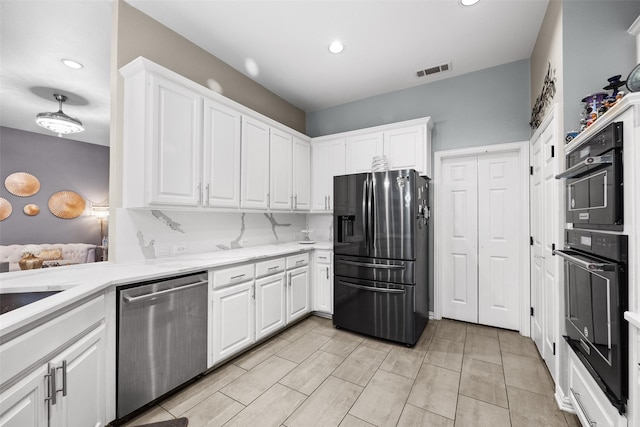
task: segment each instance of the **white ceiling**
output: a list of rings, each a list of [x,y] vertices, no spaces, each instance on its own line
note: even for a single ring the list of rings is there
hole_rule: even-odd
[[[187,38],[296,106],[308,112],[384,93],[403,89],[530,57],[546,8],[548,0],[483,0],[475,6],[464,8],[455,0],[339,0],[256,0],[125,0],[130,4]],[[66,138],[107,145],[109,140],[111,0],[47,0],[19,1],[0,0],[1,28],[0,101],[0,125],[52,135],[34,123],[38,112],[58,110],[53,95],[55,88],[71,98],[63,108],[64,112],[81,120],[87,131]],[[452,70],[431,77],[417,78],[416,70],[451,62]],[[333,39],[341,39],[347,46],[341,55],[330,54],[326,47]],[[61,58],[74,58],[86,66],[81,70],[70,70],[60,63]],[[246,66],[247,60],[255,62],[258,74],[250,74]]]

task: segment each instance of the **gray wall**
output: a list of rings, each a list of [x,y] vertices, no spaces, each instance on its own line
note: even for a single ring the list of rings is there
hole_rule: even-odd
[[[434,120],[433,151],[527,140],[529,139],[530,97],[529,59],[526,59],[459,76],[326,109],[307,113],[307,134],[313,137],[428,116]]]
[[[563,52],[564,74],[564,131],[579,130],[579,116],[584,107],[581,101],[586,95],[597,92],[603,92],[602,88],[608,84],[607,78],[619,74],[625,79],[636,64],[635,38],[626,31],[640,14],[640,1],[623,1],[607,0],[605,1],[563,1]]]
[[[100,244],[100,224],[98,220],[85,214],[73,219],[61,219],[53,215],[48,208],[49,197],[58,191],[69,190],[80,194],[90,207],[89,201],[100,202],[108,198],[109,166],[109,147],[86,143],[53,136],[48,136],[4,127],[0,127],[0,176],[2,180],[0,195],[9,201],[13,207],[12,215],[0,223],[0,245],[38,243],[83,243]],[[40,191],[35,195],[27,197],[17,197],[8,192],[4,185],[5,178],[13,172],[27,172],[37,177],[41,185]],[[28,216],[23,213],[23,207],[31,202],[40,206],[40,213],[35,216]]]

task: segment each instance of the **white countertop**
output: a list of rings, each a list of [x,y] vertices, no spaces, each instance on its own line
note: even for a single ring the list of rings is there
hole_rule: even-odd
[[[296,242],[287,243],[213,252],[194,254],[177,257],[166,257],[150,260],[128,263],[99,262],[35,270],[4,273],[0,274],[0,293],[51,291],[60,290],[64,291],[1,315],[0,316],[0,337],[73,303],[110,287],[133,282],[150,280],[163,277],[206,270],[237,263],[249,262],[261,259],[288,255],[318,249],[331,250],[333,246],[332,242],[317,242],[313,244],[300,244]]]

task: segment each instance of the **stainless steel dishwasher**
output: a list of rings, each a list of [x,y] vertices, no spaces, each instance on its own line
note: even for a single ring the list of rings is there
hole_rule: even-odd
[[[117,418],[120,419],[206,371],[207,349],[207,276],[207,272],[118,287],[117,294]]]

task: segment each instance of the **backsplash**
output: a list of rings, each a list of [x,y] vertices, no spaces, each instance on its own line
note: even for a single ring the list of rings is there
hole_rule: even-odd
[[[115,257],[110,257],[110,261],[125,262],[173,256],[177,255],[226,250],[301,240],[303,236],[301,231],[307,227],[307,214],[275,213],[223,213],[178,211],[158,209],[154,210],[133,210],[121,208],[116,210],[116,234],[112,243],[116,245]],[[329,235],[328,227],[321,235]],[[312,235],[313,240],[321,240],[316,235]]]

